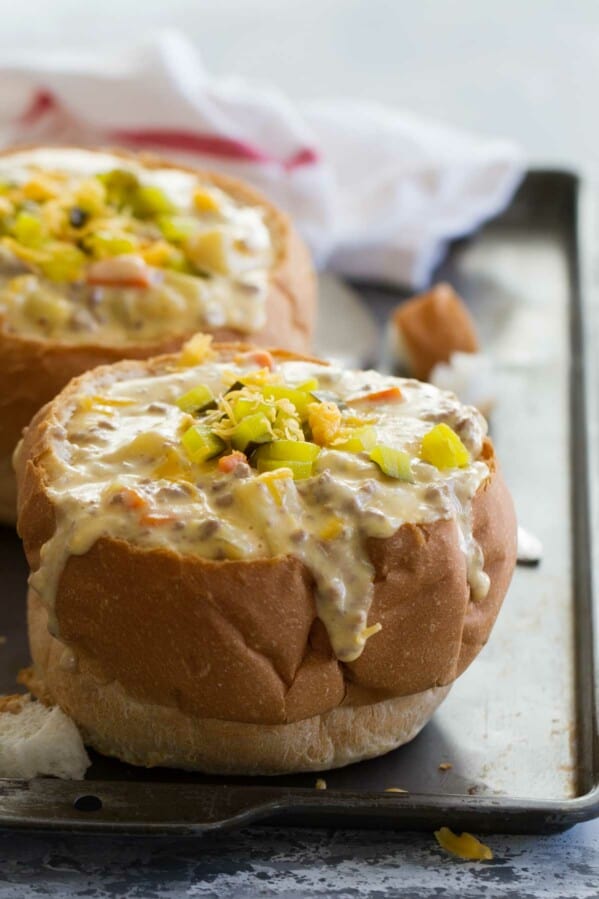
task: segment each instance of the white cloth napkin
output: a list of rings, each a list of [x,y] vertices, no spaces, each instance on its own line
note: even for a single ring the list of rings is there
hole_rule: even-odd
[[[507,141],[482,138],[430,122],[402,110],[344,100],[293,103],[277,90],[232,78],[218,79],[209,76],[196,49],[180,33],[164,32],[127,52],[76,55],[71,52],[4,54],[0,64],[0,144],[45,142],[131,147],[157,152],[176,160],[221,170],[251,182],[290,214],[312,250],[317,265],[350,276],[419,287],[426,284],[449,239],[465,235],[506,206],[523,173],[523,159],[517,147]]]

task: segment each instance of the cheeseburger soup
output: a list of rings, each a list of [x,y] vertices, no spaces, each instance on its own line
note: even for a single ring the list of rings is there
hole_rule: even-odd
[[[30,581],[51,611],[60,576],[69,555],[86,553],[99,537],[108,536],[149,549],[158,547],[209,560],[243,560],[290,555],[302,560],[314,579],[317,609],[339,660],[354,661],[380,628],[376,621],[368,622],[374,574],[367,549],[368,538],[388,538],[404,523],[423,523],[452,518],[457,524],[472,600],[483,599],[489,588],[482,552],[472,535],[472,499],[490,472],[480,456],[487,425],[475,408],[462,406],[455,396],[425,383],[381,375],[373,371],[348,371],[311,361],[293,361],[256,350],[223,359],[210,350],[207,339],[198,334],[177,357],[150,364],[125,363],[82,377],[78,392],[58,406],[60,416],[51,433],[55,452],[48,463],[52,476],[48,492],[56,508],[56,534],[43,546],[40,567]]]
[[[80,345],[88,343],[115,346],[156,341],[168,335],[188,334],[203,328],[229,327],[250,334],[265,324],[269,269],[275,260],[271,236],[261,208],[244,205],[215,185],[184,169],[152,168],[130,157],[65,148],[45,148],[0,156],[0,327],[23,336]]]

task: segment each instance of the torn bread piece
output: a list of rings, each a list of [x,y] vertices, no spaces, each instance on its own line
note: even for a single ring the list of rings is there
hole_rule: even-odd
[[[57,706],[49,707],[38,701],[31,701],[31,694],[16,694],[0,697],[0,777],[8,778],[31,779],[39,775],[48,775],[64,779],[83,779],[90,762],[76,724]]]
[[[399,365],[419,380],[427,380],[434,367],[441,362],[448,362],[453,352],[477,353],[479,344],[475,325],[463,301],[448,283],[438,283],[425,293],[416,296],[402,303],[393,314],[391,323],[392,327],[395,359]]]

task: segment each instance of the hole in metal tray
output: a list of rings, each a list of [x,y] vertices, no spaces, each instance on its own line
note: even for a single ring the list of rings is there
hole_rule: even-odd
[[[77,798],[76,798],[73,804],[75,809],[78,811],[89,812],[93,812],[101,810],[103,805],[102,800],[98,797],[94,795],[83,795]]]

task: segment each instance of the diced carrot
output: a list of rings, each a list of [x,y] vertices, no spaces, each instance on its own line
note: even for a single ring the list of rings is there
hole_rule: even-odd
[[[154,513],[150,512],[142,515],[139,520],[142,526],[156,527],[171,523],[175,520],[175,516],[165,513]]]
[[[87,276],[87,283],[91,286],[99,287],[130,288],[146,288],[150,286],[150,279],[146,278],[124,279],[117,280],[99,277]]]
[[[364,402],[399,402],[404,398],[400,388],[397,386],[393,386],[382,390],[356,397],[345,401],[348,405]]]
[[[145,509],[149,506],[147,500],[139,493],[133,489],[128,487],[121,488],[120,494],[123,503],[127,508],[134,509]]]
[[[238,464],[243,463],[247,463],[247,456],[242,452],[238,451],[234,451],[230,454],[219,458],[218,464],[218,468],[221,472],[230,473],[235,469]]]
[[[272,355],[266,350],[256,350],[240,354],[236,359],[236,361],[240,361],[244,360],[254,362],[263,368],[267,368],[271,371],[275,370],[276,365]]]

